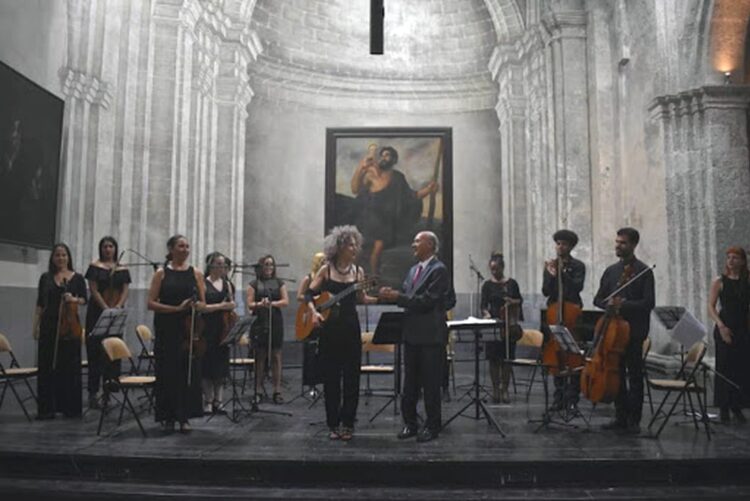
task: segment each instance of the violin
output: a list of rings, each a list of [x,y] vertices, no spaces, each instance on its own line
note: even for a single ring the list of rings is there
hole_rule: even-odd
[[[234,309],[230,310],[225,310],[221,312],[222,318],[222,330],[219,336],[219,341],[220,343],[225,340],[228,334],[236,323],[238,319],[238,316]],[[227,281],[226,301],[231,303],[232,299],[230,294],[233,292],[233,288],[231,282]]]
[[[562,278],[563,264],[562,259],[558,256],[556,269],[557,295],[557,301],[549,305],[546,314],[546,320],[551,330],[562,329],[572,332],[583,309],[578,304],[568,301],[564,301],[563,294],[563,282]],[[554,335],[550,335],[544,345],[542,352],[542,362],[551,375],[559,375],[561,371],[578,368],[584,365],[585,359],[581,353],[574,353],[564,350]]]
[[[622,358],[630,339],[630,325],[620,314],[619,306],[608,307],[605,314],[596,323],[594,335],[594,344],[591,351],[593,355],[586,363],[581,374],[581,390],[584,396],[594,403],[602,402],[606,403],[613,402],[618,395],[621,383],[620,372],[620,366]],[[603,301],[608,302],[649,270],[653,269],[655,265],[644,269],[639,274],[634,274],[633,265],[626,265],[618,282],[618,287]]]
[[[69,292],[68,287],[68,281],[63,278],[63,290],[60,301],[53,359],[53,369],[56,368],[58,350],[60,340],[77,340],[80,342],[83,336],[83,328],[80,321],[78,306],[78,302],[66,302],[64,295]]]

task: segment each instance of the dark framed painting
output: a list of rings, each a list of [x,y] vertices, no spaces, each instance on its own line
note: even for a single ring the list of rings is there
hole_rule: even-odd
[[[0,61],[0,215],[0,241],[15,244],[43,248],[51,248],[56,238],[57,204],[64,102]]]
[[[327,132],[326,155],[326,188],[325,227],[326,233],[334,226],[348,224],[356,225],[364,237],[364,245],[358,261],[369,275],[377,276],[380,284],[397,287],[401,285],[409,269],[415,262],[410,244],[418,231],[432,230],[440,240],[439,255],[452,273],[452,128],[328,128]]]

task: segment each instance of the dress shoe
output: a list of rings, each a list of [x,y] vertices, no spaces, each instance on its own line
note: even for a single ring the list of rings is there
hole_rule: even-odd
[[[739,424],[745,424],[747,421],[740,408],[732,408],[732,414],[734,415],[735,421]]]
[[[641,433],[641,429],[639,423],[632,423],[627,425],[627,426],[620,430],[622,434],[635,436],[640,434]]]
[[[397,438],[400,439],[406,439],[411,438],[415,436],[417,436],[418,433],[417,428],[412,426],[407,425],[403,427],[403,429],[398,433]]]
[[[417,442],[424,443],[438,438],[438,432],[429,429],[425,427],[420,430],[417,435]]]
[[[612,431],[623,430],[627,428],[627,424],[622,421],[615,419],[601,426],[601,429],[607,431]]]

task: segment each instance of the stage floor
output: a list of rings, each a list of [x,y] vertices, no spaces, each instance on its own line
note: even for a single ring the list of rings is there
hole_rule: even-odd
[[[361,396],[355,438],[349,443],[328,440],[322,400],[312,406],[306,395],[284,405],[262,404],[260,409],[290,412],[292,417],[258,413],[242,416],[236,425],[223,417],[192,419],[192,434],[164,434],[149,414],[142,418],[148,434],[144,439],[134,420],[127,415],[122,426],[116,427],[116,412],[107,419],[101,436],[96,435],[99,411],[89,411],[82,420],[66,419],[28,423],[9,393],[0,413],[0,462],[3,486],[15,478],[17,487],[28,481],[62,480],[139,483],[212,485],[218,477],[223,486],[251,487],[268,486],[325,487],[432,488],[573,488],[584,485],[598,488],[650,486],[675,494],[674,487],[691,486],[692,495],[701,492],[699,488],[730,484],[744,494],[750,460],[750,426],[711,425],[711,440],[681,416],[674,416],[658,439],[650,438],[645,427],[651,415],[646,402],[642,436],[625,436],[599,430],[600,425],[612,418],[613,409],[606,404],[593,409],[587,401],[580,404],[584,415],[591,415],[589,428],[581,418],[573,421],[577,428],[553,425],[537,430],[538,425],[528,421],[541,419],[544,404],[542,385],[536,382],[528,404],[520,387],[511,404],[488,406],[507,435],[504,439],[483,420],[474,419],[474,406],[444,429],[438,440],[423,444],[395,439],[402,422],[391,406],[371,422],[367,420],[387,401],[384,397]],[[468,402],[460,386],[471,381],[471,374],[459,372],[451,402],[442,405],[445,420]],[[284,395],[289,400],[302,393],[295,371],[285,371],[290,383]],[[391,377],[371,377],[372,387],[390,385]],[[241,403],[249,409],[249,395],[247,391]]]

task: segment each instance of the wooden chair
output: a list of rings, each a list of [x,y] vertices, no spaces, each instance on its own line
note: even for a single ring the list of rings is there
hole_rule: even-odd
[[[533,329],[524,329],[522,337],[517,341],[516,348],[521,346],[530,348],[532,357],[528,358],[517,358],[503,362],[513,367],[521,367],[532,368],[532,373],[528,383],[528,387],[526,393],[526,401],[529,400],[532,387],[538,370],[542,365],[541,360],[544,337],[541,331]],[[514,393],[517,393],[515,376],[513,376]]]
[[[697,373],[707,350],[707,345],[702,340],[691,347],[677,375],[672,379],[647,379],[648,386],[653,390],[666,392],[661,402],[648,425],[649,430],[659,418],[663,420],[655,435],[657,438],[673,414],[680,401],[686,399],[688,403],[696,430],[700,429],[696,412],[691,395],[695,395],[701,419],[704,425],[707,437],[710,441],[710,431],[706,405],[702,398],[703,388],[698,384]],[[672,393],[678,393],[669,410],[665,413],[663,410],[669,398]]]
[[[151,402],[152,390],[156,380],[154,376],[123,375],[109,378],[103,383],[104,390],[103,403],[97,432],[98,436],[101,431],[105,417],[110,412],[109,399],[111,392],[122,392],[122,401],[117,426],[121,424],[126,405],[134,417],[143,435],[147,435],[135,407],[129,397],[129,391],[142,388]],[[102,340],[102,347],[110,363],[125,359],[130,361],[131,367],[135,367],[131,353],[124,341],[117,337],[109,337]]]
[[[136,338],[137,338],[141,347],[141,350],[137,357],[136,372],[140,373],[141,369],[141,363],[145,360],[147,364],[145,374],[149,376],[154,369],[155,360],[154,359],[153,345],[154,337],[150,328],[143,324],[135,326]]]
[[[7,353],[11,361],[6,368],[0,359],[0,382],[4,383],[2,392],[0,395],[0,409],[6,393],[9,387],[16,398],[28,420],[33,421],[25,406],[24,402],[32,398],[36,403],[37,399],[32,387],[29,382],[29,379],[37,376],[39,370],[35,367],[21,367],[16,358],[13,352],[10,344],[6,336],[0,333],[0,353]],[[15,381],[24,381],[31,395],[23,400],[14,385]]]

